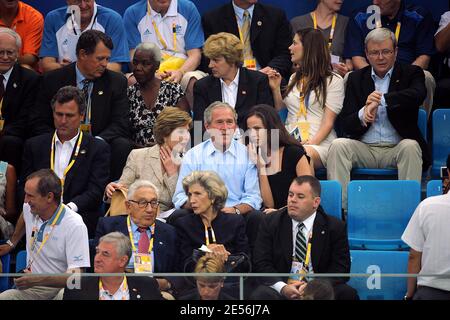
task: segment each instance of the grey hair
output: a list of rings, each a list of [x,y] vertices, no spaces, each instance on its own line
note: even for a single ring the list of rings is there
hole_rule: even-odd
[[[232,106],[225,102],[217,101],[215,101],[208,106],[204,112],[204,123],[211,124],[212,118],[212,113],[215,109],[220,108],[227,108],[231,110],[233,114],[235,122],[237,122],[237,118],[238,118],[236,111]]]
[[[128,189],[127,196],[127,200],[132,200],[132,198],[137,190],[143,188],[149,188],[153,189],[158,199],[159,199],[159,191],[157,187],[151,182],[147,180],[139,179],[132,183]]]
[[[213,207],[215,211],[220,211],[225,205],[228,196],[228,192],[226,187],[223,181],[217,173],[213,171],[194,171],[182,180],[183,191],[188,195],[189,189],[192,185],[197,184],[204,188],[208,195],[208,198],[213,201]]]
[[[382,42],[388,39],[391,39],[393,43],[393,47],[396,48],[397,44],[397,42],[394,33],[390,30],[386,28],[376,28],[368,33],[365,39],[365,49],[367,49],[367,45],[369,41],[374,41],[372,42],[378,43]]]
[[[161,51],[159,47],[154,43],[150,42],[144,42],[139,44],[138,44],[135,49],[135,53],[138,50],[150,52],[153,58],[156,62],[161,62]]]
[[[51,101],[51,106],[53,111],[55,111],[55,107],[56,103],[63,104],[74,100],[78,107],[78,111],[80,115],[84,115],[86,111],[86,106],[85,97],[83,91],[73,86],[65,86],[60,88],[54,96]]]
[[[4,27],[0,27],[0,35],[2,34],[6,34],[12,36],[15,40],[18,52],[21,49],[22,45],[22,40],[19,34],[15,31],[9,28]]]
[[[115,246],[118,257],[127,256],[128,258],[127,264],[132,255],[132,247],[130,239],[122,233],[115,231],[117,232],[112,232],[105,235],[100,238],[99,243],[103,242],[110,243],[114,244]]]

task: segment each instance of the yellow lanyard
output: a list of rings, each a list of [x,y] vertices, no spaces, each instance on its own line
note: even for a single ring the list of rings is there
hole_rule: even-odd
[[[167,44],[163,38],[157,26],[155,21],[151,18],[152,23],[155,32],[164,50],[167,50],[168,48]],[[176,52],[177,50],[177,41],[176,24],[172,23],[173,43],[173,51]],[[147,5],[148,3],[147,10],[147,14],[148,14],[150,18],[151,16],[151,6],[148,0]]]
[[[45,244],[47,242],[50,235],[53,231],[56,224],[64,208],[64,204],[61,204],[59,209],[50,227],[50,231],[46,234],[38,250],[30,260],[29,264],[27,265],[27,269],[31,268],[31,266],[35,259],[37,258]],[[36,224],[35,224],[30,240],[30,252],[33,253],[34,251],[37,239],[37,235],[36,233],[37,229]],[[36,218],[37,220],[37,215]]]
[[[299,92],[300,98],[300,102],[299,109],[297,113],[297,118],[299,118],[302,116],[304,116],[305,120],[307,119],[307,111],[305,103],[305,93],[303,92],[304,88],[304,80],[302,77],[302,80],[300,82],[300,88]]]
[[[129,215],[127,218],[127,225],[129,234],[130,242],[131,240],[132,249],[134,253],[137,253],[138,249],[137,251],[134,241],[133,233],[131,229],[131,220]],[[151,236],[149,248],[149,254],[151,254],[153,247],[154,238],[155,226],[155,222],[151,227],[150,225],[151,232]]]
[[[122,291],[122,300],[125,300],[125,298],[127,294],[128,289],[127,280],[126,276],[124,276],[123,285],[121,285]],[[99,293],[103,291],[107,291],[103,288],[103,285],[101,279],[99,279]],[[106,300],[100,295],[99,299],[102,300]]]
[[[337,18],[337,14],[336,13],[333,17],[332,22],[331,29],[328,41],[328,47],[331,48],[332,43],[334,35]],[[318,30],[317,18],[315,12],[311,12],[312,20],[313,18],[314,29]]]
[[[83,132],[81,131],[80,130],[79,136],[77,140],[77,143],[74,155],[71,160],[67,167],[65,169],[63,173],[63,177],[61,178],[62,190],[64,190],[64,184],[65,178],[67,174],[73,166],[75,162],[78,155],[82,140],[83,136]],[[55,149],[56,135],[56,131],[53,136],[51,148],[50,162],[51,170],[53,170],[54,172],[55,162]]]
[[[402,22],[398,21],[396,27],[395,33],[395,37],[397,42],[398,43],[400,31],[401,29],[401,23]],[[380,28],[382,27],[381,22],[379,19],[376,23],[376,28]]]
[[[205,236],[205,241],[207,247],[210,243],[208,229],[207,225],[204,222]],[[214,231],[212,227],[211,225],[211,227],[212,243],[214,244],[216,243],[216,239]]]
[[[308,238],[307,250],[304,262],[303,261],[302,270],[301,268],[300,274],[304,275],[306,274],[308,270],[311,257],[311,250],[312,246],[311,242],[312,236],[312,232],[311,232]],[[300,280],[304,278],[302,277],[301,277]]]
[[[0,101],[0,119],[4,119],[2,117],[2,113],[3,101],[3,97]]]

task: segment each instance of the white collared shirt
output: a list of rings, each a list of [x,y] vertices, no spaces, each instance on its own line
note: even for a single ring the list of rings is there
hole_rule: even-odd
[[[309,217],[303,221],[305,228],[303,229],[303,233],[308,242],[309,242],[309,238],[312,232],[315,219],[316,215],[316,211]],[[300,222],[293,219],[292,220],[292,238],[293,244],[292,248],[293,248],[292,256],[296,255],[295,254],[295,247],[296,237],[298,229],[297,229]],[[277,291],[277,292],[281,294],[281,291],[284,286],[288,284],[284,283],[286,282],[280,281],[269,287]],[[310,258],[309,268],[309,272],[313,272],[311,259]]]
[[[228,85],[221,79],[220,78],[222,97],[222,102],[226,102],[227,103],[234,108],[236,104],[238,91],[239,79],[239,72],[240,74],[239,68],[233,81]]]
[[[113,294],[112,295],[109,291],[102,288],[99,290],[99,300],[130,300],[129,289],[127,285],[125,288],[125,278],[126,280],[125,276],[124,279],[121,284],[117,291]]]
[[[4,72],[3,76],[4,77],[3,84],[6,92],[6,89],[8,82],[10,76],[14,67],[14,66],[12,67],[5,73]]]

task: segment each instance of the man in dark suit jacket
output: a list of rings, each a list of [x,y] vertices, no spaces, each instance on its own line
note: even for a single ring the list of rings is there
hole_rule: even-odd
[[[343,194],[343,207],[346,208],[347,186],[350,179],[350,172],[352,167],[376,168],[398,168],[399,179],[421,181],[422,169],[428,168],[430,161],[427,145],[418,128],[418,110],[426,94],[423,71],[419,67],[395,62],[398,50],[396,46],[395,36],[389,29],[379,28],[370,32],[366,38],[366,52],[370,65],[350,74],[347,83],[343,109],[339,116],[344,138],[335,139],[330,147],[327,162],[327,179],[332,180],[337,180],[342,184]]]
[[[59,89],[52,102],[53,114],[56,131],[52,133],[47,133],[27,140],[25,144],[23,162],[23,171],[20,181],[21,190],[23,193],[23,187],[27,176],[33,172],[45,168],[52,168],[63,182],[63,203],[67,204],[70,208],[81,215],[88,229],[90,238],[93,237],[98,218],[102,213],[101,208],[103,192],[109,179],[109,168],[110,152],[107,143],[90,135],[79,131],[80,121],[84,115],[86,108],[82,91],[74,87],[67,86]]]
[[[22,154],[24,141],[28,136],[27,131],[28,114],[35,102],[35,98],[38,91],[40,77],[37,73],[21,66],[17,63],[21,42],[20,37],[14,30],[5,28],[0,28],[0,50],[7,50],[12,54],[2,58],[2,63],[0,67],[0,159],[9,163],[15,167],[18,172],[20,171]]]
[[[294,179],[289,189],[288,204],[286,208],[266,216],[261,223],[254,251],[254,271],[258,273],[299,273],[294,269],[300,265],[306,272],[323,273],[350,273],[350,255],[346,227],[343,222],[327,214],[319,207],[321,190],[320,183],[314,176],[301,176]],[[301,287],[304,282],[300,279],[295,280],[280,277],[263,278],[264,285],[259,286],[252,295],[251,299],[300,299],[303,293]],[[336,299],[358,299],[356,291],[345,283],[349,278],[329,278],[335,292]],[[305,240],[300,244],[299,235]]]
[[[139,252],[139,243],[143,233],[141,232],[146,232],[149,239],[153,239],[153,246],[146,249],[146,254],[150,249],[153,256],[153,272],[174,272],[181,271],[178,263],[179,259],[177,255],[177,235],[174,227],[156,219],[159,211],[158,192],[156,187],[151,182],[144,180],[137,180],[129,187],[127,196],[126,207],[127,215],[114,217],[105,217],[99,221],[94,242],[94,244],[98,243],[100,237],[110,232],[117,231],[122,233],[133,240],[132,247],[133,247],[132,258],[128,266],[129,269],[134,269],[134,258]],[[157,278],[160,290],[164,291],[175,290],[182,279],[177,277]]]
[[[222,32],[226,32],[231,33],[239,37],[239,30],[236,16],[241,17],[244,10],[249,11],[251,19],[250,34],[251,47],[255,58],[260,67],[260,71],[266,73],[271,68],[277,70],[287,81],[291,73],[292,62],[288,48],[292,42],[292,33],[290,24],[284,11],[278,8],[269,5],[258,3],[253,0],[234,0],[229,3],[219,7],[203,15],[202,20],[202,24],[206,40],[210,35]]]
[[[79,285],[72,288],[69,284],[65,286],[63,300],[163,300],[162,296],[158,288],[158,284],[155,279],[148,277],[116,276],[118,277],[82,277]],[[131,244],[129,238],[118,232],[113,232],[102,237],[96,249],[96,253],[94,261],[94,267],[95,273],[124,273],[129,260],[131,256]]]
[[[246,115],[252,106],[259,104],[264,104],[273,105],[273,98],[269,85],[268,78],[265,74],[242,67],[241,68],[243,48],[241,41],[232,34],[223,32],[210,36],[204,44],[204,53],[210,60],[209,65],[213,74],[197,81],[194,86],[194,121],[204,121],[204,111],[210,104],[216,101],[220,101],[225,102],[234,107],[238,115],[238,126],[242,127]]]
[[[129,106],[126,92],[127,84],[126,78],[121,74],[106,69],[113,46],[111,38],[102,32],[95,30],[89,30],[81,34],[76,47],[77,62],[47,73],[44,76],[35,107],[30,111],[30,124],[34,135],[51,132],[53,128],[52,115],[50,105],[50,101],[59,88],[69,85],[76,86],[84,91],[88,108],[86,116],[88,122],[91,126],[91,135],[104,139],[111,147],[111,179],[114,180],[119,178],[126,161],[128,155],[132,148],[132,143],[129,139],[130,135],[128,118]]]

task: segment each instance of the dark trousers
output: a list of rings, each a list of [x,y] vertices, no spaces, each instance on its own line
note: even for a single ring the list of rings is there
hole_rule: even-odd
[[[450,291],[447,291],[430,287],[424,286],[418,286],[418,287],[415,294],[414,295],[413,300],[450,300]]]
[[[7,162],[13,166],[14,166],[16,170],[17,176],[20,176],[20,172],[21,166],[24,143],[23,139],[15,136],[3,135],[5,136],[0,136],[0,160]]]
[[[111,154],[110,177],[110,181],[114,181],[119,179],[121,175],[129,154],[133,148],[134,144],[130,139],[122,137],[118,137],[111,141],[110,142]]]
[[[280,294],[275,290],[268,286],[260,285],[253,292],[250,296],[250,300],[286,300],[286,298]],[[335,300],[360,300],[356,290],[348,285],[343,283],[333,285]]]

